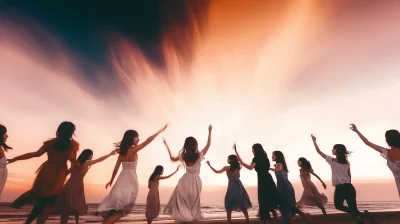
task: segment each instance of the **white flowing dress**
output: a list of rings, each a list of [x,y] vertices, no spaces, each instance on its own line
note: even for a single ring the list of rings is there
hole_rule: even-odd
[[[138,158],[133,162],[122,162],[122,170],[108,196],[102,201],[97,210],[99,215],[105,218],[108,216],[110,211],[118,211],[122,212],[123,216],[128,215],[132,210],[135,204],[136,199],[138,194],[139,185],[136,170]]]
[[[5,155],[4,157],[0,159],[0,197],[1,199],[2,192],[4,188],[7,178],[8,174],[7,165],[7,161]]]
[[[203,216],[201,211],[201,207],[200,198],[202,187],[202,182],[199,176],[200,172],[201,164],[202,159],[203,161],[203,155],[199,153],[199,158],[195,165],[190,167],[186,167],[186,173],[182,176],[177,185],[165,209],[164,214],[169,215],[177,222],[190,222],[200,220]],[[179,159],[183,162],[182,154]]]
[[[400,161],[396,161],[394,162],[390,160],[387,158],[388,154],[388,150],[385,149],[384,151],[382,148],[382,152],[381,154],[387,161],[387,165],[392,172],[395,178],[395,180],[397,187],[399,196],[400,198]]]

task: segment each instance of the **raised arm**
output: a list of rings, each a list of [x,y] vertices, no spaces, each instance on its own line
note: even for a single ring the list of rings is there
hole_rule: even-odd
[[[112,151],[108,154],[97,159],[88,161],[82,166],[85,167],[85,168],[95,164],[103,161],[111,156],[116,154],[117,152],[117,150],[114,150]]]
[[[166,129],[168,125],[165,125],[163,128],[156,133],[149,137],[142,143],[133,147],[133,154],[135,154],[146,146],[154,140],[161,132],[165,131],[165,129]]]
[[[251,170],[254,169],[254,168],[256,164],[254,162],[250,164],[247,164],[242,160],[237,151],[236,145],[235,143],[233,147],[235,152],[235,153],[238,158],[239,163],[244,167],[247,169]]]
[[[317,143],[316,142],[316,137],[313,135],[311,135],[313,142],[315,148],[318,154],[325,159],[326,159],[326,154],[323,153],[320,149]]]
[[[16,157],[12,159],[7,159],[8,163],[12,163],[21,160],[27,160],[35,157],[39,157],[46,153],[47,147],[48,146],[44,144],[40,149],[35,152],[27,153]]]
[[[207,153],[209,149],[211,142],[211,135],[213,126],[211,125],[209,125],[208,132],[208,138],[207,143],[203,150],[201,152],[204,157]]]
[[[157,176],[156,179],[160,180],[167,179],[171,177],[178,172],[178,171],[180,167],[179,165],[176,170],[171,174],[166,176]]]
[[[222,170],[217,170],[211,166],[210,162],[208,161],[206,162],[215,174],[216,172],[217,174],[222,173],[228,170],[226,169],[228,168],[230,168],[226,166],[221,169]]]
[[[172,156],[170,149],[165,139],[162,141],[164,141],[164,145],[165,145],[168,151],[170,158],[171,161],[175,162],[179,161],[179,156],[173,157],[175,156]]]
[[[382,147],[370,142],[367,138],[362,135],[355,124],[349,124],[351,125],[350,129],[354,131],[366,145],[377,151],[381,153],[388,150],[384,147]]]
[[[326,185],[319,176],[312,171],[310,171],[310,174],[314,175],[322,184],[325,190],[327,187]]]
[[[111,179],[109,182],[109,183],[106,184],[106,188],[107,190],[108,186],[110,186],[110,188],[116,175],[119,169],[121,162],[121,156],[119,156],[114,168]]]

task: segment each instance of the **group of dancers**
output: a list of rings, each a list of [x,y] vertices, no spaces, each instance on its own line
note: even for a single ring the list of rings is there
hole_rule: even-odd
[[[61,214],[60,223],[67,223],[70,215],[74,215],[76,223],[79,223],[79,215],[87,213],[88,209],[85,198],[83,179],[89,168],[115,154],[119,154],[110,181],[106,184],[106,188],[113,186],[108,195],[100,204],[96,213],[104,218],[104,223],[114,223],[131,212],[135,204],[138,192],[139,186],[136,170],[138,159],[138,152],[144,148],[166,129],[167,125],[141,143],[139,143],[139,134],[133,130],[126,131],[121,141],[115,144],[115,149],[108,154],[97,159],[93,159],[93,150],[86,149],[77,157],[79,145],[73,138],[76,127],[72,122],[64,122],[59,125],[56,133],[56,137],[43,143],[39,150],[21,155],[7,160],[4,153],[13,148],[6,143],[8,138],[6,126],[0,125],[0,195],[7,179],[7,165],[22,160],[26,160],[47,154],[48,158],[38,169],[36,178],[31,189],[23,194],[12,203],[10,207],[18,209],[27,204],[34,204],[33,208],[27,218],[25,223],[30,223],[37,218],[37,223],[44,223],[48,218],[48,214]],[[233,211],[242,212],[249,224],[249,216],[247,210],[253,206],[240,178],[240,171],[242,167],[257,171],[258,185],[258,191],[259,217],[262,223],[268,223],[272,220],[271,215],[277,220],[277,209],[281,214],[283,224],[289,224],[294,215],[298,214],[311,223],[312,218],[301,210],[302,206],[317,206],[326,217],[326,212],[324,206],[327,202],[327,197],[319,192],[311,180],[311,175],[315,176],[322,184],[326,188],[325,184],[314,171],[309,161],[305,158],[299,158],[298,163],[301,180],[304,190],[301,199],[296,203],[294,188],[288,179],[289,170],[284,155],[281,151],[273,151],[271,158],[275,163],[272,168],[267,154],[260,143],[252,146],[254,157],[251,163],[244,162],[239,154],[235,143],[233,147],[234,154],[228,156],[227,161],[228,165],[219,170],[214,168],[208,160],[207,164],[216,173],[226,173],[229,181],[225,199],[228,223],[231,223],[231,215]],[[180,179],[165,208],[164,214],[169,215],[178,222],[185,223],[201,220],[202,216],[200,198],[202,187],[200,176],[201,162],[211,146],[212,126],[208,128],[208,139],[205,147],[200,150],[197,141],[194,137],[186,138],[183,148],[177,155],[173,155],[165,140],[163,140],[172,162],[181,162],[185,168],[186,172]],[[356,196],[356,191],[351,182],[350,164],[347,158],[349,152],[343,143],[334,145],[332,151],[332,156],[327,155],[320,150],[315,136],[311,135],[313,143],[318,154],[330,165],[332,172],[332,184],[335,188],[334,199],[335,208],[352,215],[358,223],[363,223],[364,219],[373,220],[368,211],[360,212],[357,207]],[[376,145],[368,141],[360,132],[355,125],[351,123],[351,128],[361,139],[364,143],[379,152],[387,161],[387,165],[394,175],[400,196],[400,133],[396,130],[388,130],[385,135],[389,148]],[[170,177],[176,173],[180,166],[171,175],[163,175],[163,167],[158,164],[148,181],[149,192],[147,197],[146,216],[149,224],[160,214],[159,181]],[[277,181],[276,185],[269,171],[274,171]],[[114,184],[115,177],[122,163],[122,170]],[[67,166],[67,161],[71,161],[71,168]],[[65,181],[69,174],[69,181]]]

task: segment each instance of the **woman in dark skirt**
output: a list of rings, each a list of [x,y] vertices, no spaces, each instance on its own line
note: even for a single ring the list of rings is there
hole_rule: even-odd
[[[278,209],[279,203],[279,194],[276,185],[269,172],[270,164],[268,157],[261,144],[256,143],[252,146],[254,157],[251,164],[245,164],[239,155],[236,148],[236,144],[234,145],[234,149],[239,161],[242,165],[244,167],[250,170],[255,169],[257,173],[258,181],[258,195],[260,219],[262,223],[270,223],[271,218],[270,213],[271,211],[277,221],[277,216],[276,209]]]

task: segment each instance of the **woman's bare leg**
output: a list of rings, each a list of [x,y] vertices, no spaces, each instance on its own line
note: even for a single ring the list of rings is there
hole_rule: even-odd
[[[231,224],[231,217],[232,211],[227,211],[227,220],[228,224]]]
[[[76,224],[79,224],[79,214],[75,214],[75,220]]]
[[[123,217],[123,216],[122,212],[114,212],[110,214],[103,222],[103,224],[113,224],[117,221]]]
[[[67,213],[63,213],[62,215],[61,213],[60,224],[67,224],[69,219],[69,216],[71,216]]]
[[[249,219],[248,210],[247,209],[243,209],[243,213],[246,219],[246,223],[249,224],[250,223]]]

